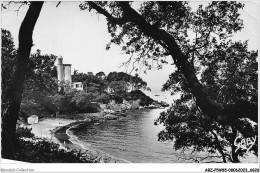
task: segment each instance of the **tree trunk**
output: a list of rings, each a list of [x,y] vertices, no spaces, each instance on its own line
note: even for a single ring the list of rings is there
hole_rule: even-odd
[[[235,152],[236,148],[236,147],[232,145],[232,163],[239,163],[240,161],[238,157],[238,154]]]
[[[15,138],[16,124],[20,107],[25,77],[29,60],[29,58],[33,41],[32,40],[32,36],[35,25],[40,13],[43,3],[44,2],[38,2],[34,1],[36,2],[32,2],[21,25],[19,32],[19,46],[17,54],[17,61],[15,65],[16,68],[12,77],[10,86],[7,90],[7,97],[5,101],[5,105],[2,109],[1,113],[2,119],[2,157],[8,159],[15,159]]]
[[[235,140],[237,135],[235,134],[237,134],[237,130],[234,125],[231,125],[232,132],[232,134],[233,132],[232,137],[230,141],[231,147],[231,151],[232,163],[239,163],[240,161],[238,157],[238,153],[236,153],[236,148],[237,148],[234,143]]]
[[[225,152],[224,154],[223,150],[222,146],[221,146],[219,141],[218,138],[217,134],[214,132],[212,132],[214,131],[210,129],[209,131],[212,133],[216,141],[217,145],[217,149],[221,155],[222,157],[223,163],[227,163],[226,161]]]

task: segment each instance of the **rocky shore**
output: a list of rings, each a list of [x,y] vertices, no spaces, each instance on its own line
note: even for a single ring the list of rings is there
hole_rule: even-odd
[[[122,111],[134,109],[155,109],[167,107],[170,105],[165,102],[161,102],[155,101],[153,102],[149,105],[145,106],[141,106],[141,101],[140,99],[128,101],[124,99],[122,103],[117,103],[113,100],[112,100],[107,104],[100,104],[99,106],[104,110],[108,109],[114,111]]]

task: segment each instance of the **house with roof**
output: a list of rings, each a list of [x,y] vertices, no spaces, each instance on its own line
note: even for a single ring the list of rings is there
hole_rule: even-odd
[[[79,90],[83,90],[83,86],[82,82],[72,82],[71,84],[71,88],[73,88]]]
[[[39,119],[40,118],[36,115],[33,115],[27,118],[27,123],[30,124],[37,124]]]

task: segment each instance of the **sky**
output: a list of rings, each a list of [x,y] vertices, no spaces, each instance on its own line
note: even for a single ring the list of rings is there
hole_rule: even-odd
[[[32,49],[32,53],[39,49],[41,50],[43,54],[52,54],[63,57],[63,63],[68,64],[72,64],[72,73],[74,69],[84,73],[91,72],[95,74],[100,71],[102,71],[106,74],[113,71],[125,71],[125,67],[119,68],[123,62],[128,60],[129,56],[122,53],[120,47],[116,46],[112,46],[108,51],[105,49],[106,45],[110,40],[110,36],[107,30],[107,22],[104,16],[95,14],[86,10],[82,12],[79,8],[79,2],[61,2],[59,6],[56,8],[57,2],[51,1],[44,3],[43,7],[35,27],[33,37],[33,41],[34,45]],[[244,21],[244,28],[242,32],[235,35],[233,40],[249,40],[249,49],[254,50],[258,49],[258,20],[258,12],[259,6],[257,1],[244,1],[245,6],[241,12],[241,17]],[[18,8],[17,4],[16,6],[10,6],[9,11],[2,11],[1,20],[1,27],[10,31],[14,39],[17,48],[18,43],[18,34],[21,23],[27,11],[28,7],[23,5],[18,12],[11,11]],[[148,71],[146,75],[143,73],[138,74],[148,83],[148,86],[153,90],[153,95],[159,93],[162,86],[168,78],[169,74],[173,72],[173,66],[169,65],[165,65],[162,70],[154,70]],[[207,2],[191,1],[191,7],[195,8],[202,3],[206,6]],[[172,59],[168,59],[169,64],[172,64]]]

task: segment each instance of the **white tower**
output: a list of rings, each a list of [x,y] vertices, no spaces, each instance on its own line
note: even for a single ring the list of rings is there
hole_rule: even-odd
[[[65,83],[71,85],[72,80],[71,79],[71,64],[65,64],[63,65],[64,69],[64,79]]]
[[[58,81],[60,82],[64,82],[64,71],[63,62],[63,58],[60,56],[58,59],[57,69],[57,73]]]

